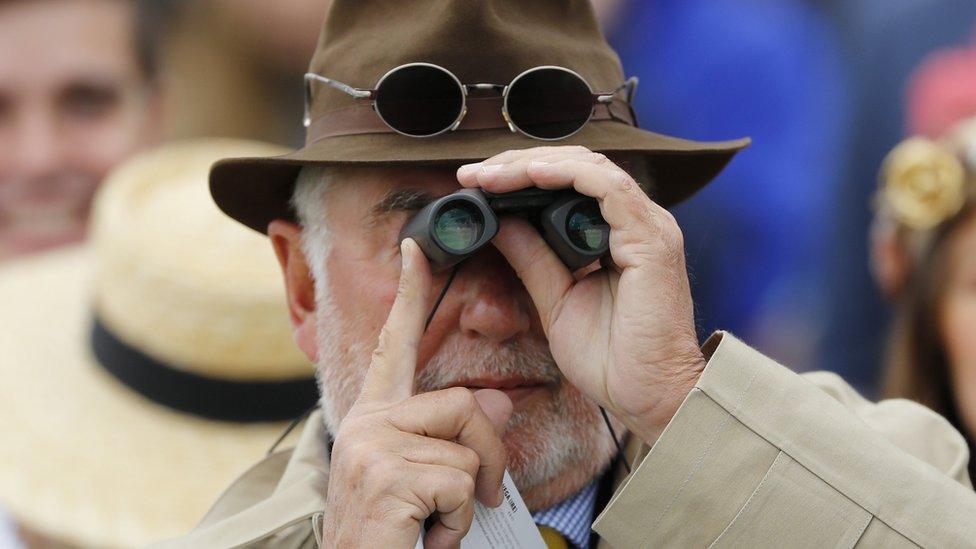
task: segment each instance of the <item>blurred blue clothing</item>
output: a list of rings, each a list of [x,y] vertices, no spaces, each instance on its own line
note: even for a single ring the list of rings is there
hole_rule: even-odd
[[[805,1],[785,0],[655,0],[630,2],[609,39],[620,55],[626,72],[640,77],[635,107],[644,129],[694,139],[725,139],[749,135],[754,145],[739,155],[716,181],[674,212],[684,231],[701,337],[718,328],[730,330],[760,346],[769,341],[775,347],[799,343],[810,350],[822,329],[826,249],[824,236],[830,232],[829,216],[846,140],[849,99],[838,46],[825,17]],[[805,351],[796,356],[778,356],[797,368],[808,367]],[[777,354],[777,348],[763,350]]]

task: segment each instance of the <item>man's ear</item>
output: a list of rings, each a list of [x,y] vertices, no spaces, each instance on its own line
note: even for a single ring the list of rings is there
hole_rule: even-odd
[[[317,362],[317,338],[315,286],[311,270],[301,246],[301,227],[294,223],[282,220],[275,220],[268,225],[268,233],[283,274],[290,320],[293,328],[293,337],[297,345],[312,362]]]

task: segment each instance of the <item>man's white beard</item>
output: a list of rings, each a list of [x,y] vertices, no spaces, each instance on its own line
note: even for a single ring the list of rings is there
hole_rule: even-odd
[[[517,485],[523,491],[535,488],[545,489],[556,478],[579,489],[606,467],[614,453],[614,445],[596,405],[565,380],[553,360],[545,342],[527,340],[509,344],[492,344],[484,340],[467,339],[453,333],[416,377],[415,386],[418,393],[447,388],[464,379],[518,375],[531,379],[552,382],[553,392],[544,402],[534,402],[528,409],[516,411],[511,418],[503,438],[508,452],[508,469]],[[326,284],[317,284],[317,340],[319,353],[317,373],[325,424],[331,433],[335,433],[360,391],[376,342],[371,331],[359,317],[344,318],[325,289]]]

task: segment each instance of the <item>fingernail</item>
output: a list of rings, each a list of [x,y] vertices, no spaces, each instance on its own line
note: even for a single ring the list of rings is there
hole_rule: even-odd
[[[478,173],[478,180],[483,181],[492,179],[501,169],[503,165],[497,164],[491,165],[483,165]]]
[[[411,239],[407,238],[401,241],[400,246],[402,264],[401,264],[403,268],[409,267],[411,263],[412,259],[412,255],[408,241]]]
[[[496,501],[497,503],[496,507],[501,505],[504,501],[504,491],[502,487],[499,487],[499,488]]]
[[[463,165],[459,168],[457,173],[459,177],[469,177],[482,168],[482,162]]]
[[[529,167],[533,167],[536,168],[544,166],[547,166],[551,163],[544,161],[539,160],[535,160],[530,162]]]

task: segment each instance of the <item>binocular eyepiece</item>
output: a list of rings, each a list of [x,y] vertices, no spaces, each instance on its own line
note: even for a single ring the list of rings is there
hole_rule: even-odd
[[[596,200],[573,191],[553,191],[532,188],[503,194],[488,193],[478,189],[465,189],[440,198],[425,206],[405,224],[399,235],[400,241],[409,237],[416,241],[431,263],[432,269],[438,271],[451,267],[479,250],[492,240],[499,228],[498,216],[509,214],[525,217],[534,225],[548,244],[570,270],[575,270],[590,264],[609,252],[609,226],[603,218]]]

